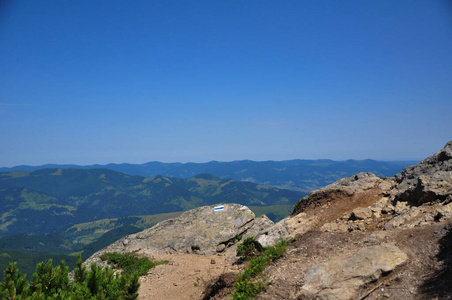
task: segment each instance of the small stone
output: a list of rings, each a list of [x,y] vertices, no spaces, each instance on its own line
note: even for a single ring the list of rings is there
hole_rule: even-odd
[[[355,209],[354,209],[351,216],[352,219],[361,220],[369,218],[372,216],[372,211],[370,208],[366,207],[367,208],[360,207]]]
[[[216,248],[216,252],[223,252],[225,250],[226,246],[226,245],[222,243],[223,244],[219,244]]]
[[[212,258],[210,263],[212,264],[216,264],[215,260],[213,259]]]
[[[348,220],[350,218],[351,214],[349,213],[345,213],[338,219],[343,220]]]

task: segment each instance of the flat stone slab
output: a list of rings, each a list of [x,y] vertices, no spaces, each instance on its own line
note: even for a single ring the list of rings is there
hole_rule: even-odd
[[[324,263],[314,266],[308,271],[305,285],[302,287],[300,295],[312,299],[354,299],[360,287],[367,283],[378,280],[382,276],[390,272],[407,261],[408,256],[393,244],[382,243],[384,244],[363,248],[348,258]]]

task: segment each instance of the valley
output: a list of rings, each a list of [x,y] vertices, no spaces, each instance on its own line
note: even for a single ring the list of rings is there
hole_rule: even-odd
[[[219,203],[237,203],[249,206],[256,216],[265,214],[275,223],[292,213],[294,204],[312,188],[330,181],[357,168],[390,174],[400,171],[407,162],[392,163],[371,161],[358,161],[336,162],[327,160],[317,161],[299,161],[271,162],[237,161],[228,163],[212,162],[204,164],[177,164],[151,163],[140,165],[123,164],[119,165],[110,164],[98,169],[71,165],[69,169],[64,166],[48,165],[60,168],[46,168],[22,166],[0,173],[0,268],[4,269],[10,260],[20,262],[22,272],[31,275],[37,262],[53,258],[55,262],[65,260],[70,268],[76,265],[76,253],[82,253],[83,259],[122,237],[151,227],[164,220],[177,217],[184,211],[201,206]],[[207,174],[202,171],[209,171],[222,177]],[[153,175],[157,172],[168,176]],[[260,185],[255,182],[262,182],[269,185]],[[226,178],[235,176],[238,180]],[[155,177],[140,176],[148,174]],[[168,175],[176,175],[181,177],[172,177]]]

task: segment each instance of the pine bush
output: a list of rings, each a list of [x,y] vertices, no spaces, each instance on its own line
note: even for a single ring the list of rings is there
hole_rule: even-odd
[[[81,254],[77,259],[77,265],[74,271],[74,280],[70,282],[68,269],[63,260],[59,266],[53,267],[51,258],[48,262],[39,263],[33,276],[33,281],[31,284],[26,280],[26,276],[21,275],[16,263],[10,263],[4,273],[5,274],[3,282],[0,282],[0,299],[29,300],[53,300],[60,299],[89,300],[101,299],[110,300],[128,300],[137,299],[139,286],[139,274],[135,273],[131,275],[126,273],[116,275],[110,267],[103,269],[95,264],[92,264],[89,271],[82,265]]]

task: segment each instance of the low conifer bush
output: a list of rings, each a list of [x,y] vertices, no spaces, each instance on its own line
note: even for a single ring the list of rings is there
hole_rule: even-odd
[[[68,269],[63,260],[59,266],[53,267],[51,258],[47,263],[42,262],[38,264],[31,283],[27,281],[26,276],[20,273],[16,263],[10,263],[4,272],[4,280],[0,284],[0,299],[28,300],[55,299],[93,300],[97,299],[114,300],[126,300],[137,299],[138,295],[138,289],[140,285],[138,281],[140,276],[146,273],[149,269],[162,262],[152,262],[145,258],[139,258],[135,256],[114,253],[110,253],[107,259],[117,267],[123,269],[123,272],[114,272],[112,268],[108,267],[104,269],[93,263],[88,270],[82,263],[81,254],[77,258],[77,265],[74,271],[74,279],[70,281]]]

